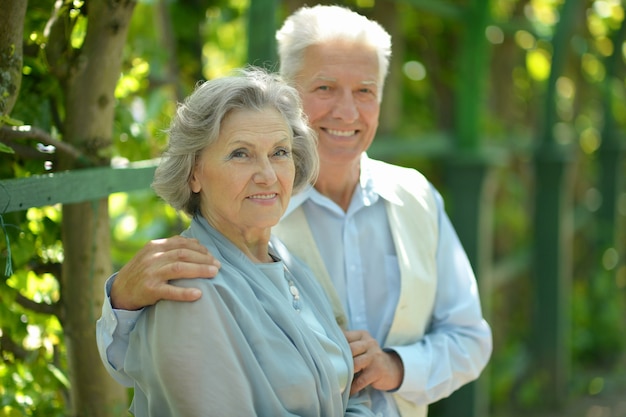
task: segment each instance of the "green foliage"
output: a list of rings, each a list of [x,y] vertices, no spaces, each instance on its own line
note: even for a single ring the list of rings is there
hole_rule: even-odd
[[[67,367],[64,339],[61,325],[55,316],[48,313],[58,301],[60,296],[58,283],[53,273],[61,259],[57,210],[50,208],[31,209],[26,213],[14,213],[4,215],[7,235],[10,242],[11,256],[15,273],[7,279],[0,282],[0,311],[2,358],[0,365],[0,395],[3,407],[0,411],[0,415],[62,416],[69,387],[65,371]],[[8,255],[6,246],[0,245],[3,254]],[[39,274],[33,270],[33,265],[38,265]]]
[[[13,149],[10,147],[4,144],[0,143],[0,152],[9,153],[15,153]]]
[[[507,345],[494,356],[489,366],[491,380],[490,385],[491,389],[490,396],[492,400],[492,407],[497,408],[505,406],[511,401],[511,393],[516,392],[520,381],[529,365],[530,358],[527,351],[522,343],[518,340]]]
[[[572,306],[573,308],[573,345],[575,362],[580,366],[591,365],[610,368],[617,361],[626,349],[626,324],[623,319],[626,315],[626,295],[624,291],[620,291],[614,271],[603,270],[591,275],[586,279],[582,277],[574,281]]]
[[[0,115],[0,128],[4,125],[9,126],[18,126],[23,125],[23,122],[22,122],[18,120],[14,119],[7,115]],[[0,143],[0,153],[8,153],[13,154],[16,152],[11,147],[3,143]]]
[[[151,190],[146,190],[128,194],[124,193],[113,194],[110,198],[110,210],[112,233],[112,256],[116,269],[121,268],[147,241],[180,233],[188,226],[189,220],[185,215],[178,213],[168,205],[158,199]]]

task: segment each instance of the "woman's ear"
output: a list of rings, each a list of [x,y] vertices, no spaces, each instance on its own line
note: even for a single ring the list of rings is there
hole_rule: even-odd
[[[198,172],[200,168],[198,165],[196,165],[189,180],[189,185],[193,193],[198,193],[202,190],[201,184],[199,180],[199,175],[200,173]]]

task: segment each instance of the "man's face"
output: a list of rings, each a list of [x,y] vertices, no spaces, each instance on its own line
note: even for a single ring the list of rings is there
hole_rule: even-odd
[[[337,164],[347,164],[359,160],[361,153],[368,149],[374,138],[378,125],[378,119],[380,110],[379,97],[381,87],[378,82],[379,78],[379,68],[376,52],[361,45],[343,41],[333,41],[308,47],[305,52],[302,67],[295,79],[296,86],[301,94],[304,110],[309,119],[309,124],[318,134],[318,148],[322,167]]]

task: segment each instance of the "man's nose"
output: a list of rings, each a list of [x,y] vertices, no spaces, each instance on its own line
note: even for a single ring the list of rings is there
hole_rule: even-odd
[[[333,117],[338,118],[344,121],[349,123],[353,122],[358,119],[359,114],[356,101],[351,91],[347,91],[339,96],[339,97],[335,104],[333,111]]]

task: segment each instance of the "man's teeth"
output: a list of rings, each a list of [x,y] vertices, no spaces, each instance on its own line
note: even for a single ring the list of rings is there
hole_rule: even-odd
[[[338,130],[328,129],[327,132],[332,135],[346,137],[354,135],[357,132],[354,130],[348,131],[344,131]]]

